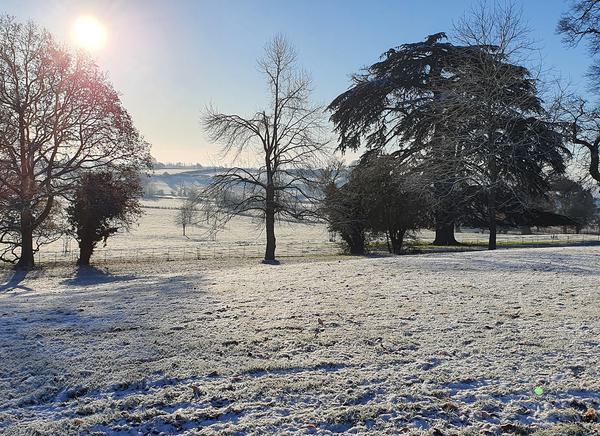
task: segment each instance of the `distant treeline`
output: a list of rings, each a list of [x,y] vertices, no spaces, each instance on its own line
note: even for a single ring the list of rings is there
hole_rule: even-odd
[[[170,162],[160,162],[153,159],[153,166],[155,169],[178,168],[201,169],[205,167],[199,163],[192,163],[174,162],[176,163]]]

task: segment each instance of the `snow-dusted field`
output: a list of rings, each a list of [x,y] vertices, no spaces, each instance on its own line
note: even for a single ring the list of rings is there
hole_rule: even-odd
[[[99,244],[92,261],[102,262],[106,259],[128,258],[136,260],[153,259],[184,259],[214,257],[260,257],[264,255],[265,236],[261,222],[246,216],[235,217],[213,238],[210,234],[209,226],[187,227],[187,236],[183,236],[181,227],[175,224],[176,208],[181,207],[182,200],[175,198],[161,198],[156,200],[143,200],[144,212],[139,221],[129,232],[123,232],[109,238],[106,248]],[[339,246],[329,242],[329,235],[326,225],[279,222],[276,227],[278,248],[278,254],[282,256],[310,254],[330,254],[339,252]],[[77,259],[78,251],[77,242],[71,238],[59,240],[42,247],[36,256],[37,263],[73,262]]]
[[[0,434],[145,434],[318,433],[499,434],[529,434],[548,427],[552,434],[600,434],[600,424],[593,422],[600,413],[600,269],[600,249],[594,248],[529,249],[374,258],[289,261],[279,266],[260,265],[257,261],[115,264],[106,272],[79,274],[68,268],[46,269],[24,278],[7,272],[0,286]]]
[[[191,227],[187,228],[187,237],[182,235],[181,228],[175,224],[176,208],[181,206],[183,200],[176,198],[161,198],[153,200],[143,200],[144,214],[130,232],[123,232],[109,238],[106,248],[99,244],[92,261],[99,262],[110,261],[115,259],[154,260],[177,260],[197,258],[236,258],[260,257],[264,255],[264,227],[261,222],[244,216],[233,218],[213,239],[207,226]],[[325,224],[311,224],[280,222],[276,228],[278,255],[283,257],[292,256],[304,256],[336,254],[340,252],[340,245],[330,242],[330,235]],[[59,240],[49,245],[43,246],[36,256],[37,263],[44,264],[61,262],[74,263],[78,255],[77,242],[71,238]],[[501,247],[503,243],[580,243],[584,241],[600,241],[600,235],[535,235],[499,234],[498,241]],[[489,235],[465,231],[455,235],[459,241],[474,244],[485,244]],[[433,242],[435,232],[423,230],[416,235],[421,242]]]

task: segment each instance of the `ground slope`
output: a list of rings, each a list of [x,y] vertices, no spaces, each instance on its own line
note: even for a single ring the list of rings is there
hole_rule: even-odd
[[[219,268],[199,262],[112,266],[109,274],[75,274],[68,270],[46,270],[25,278],[13,277],[0,290],[0,434],[90,434],[318,432],[439,434],[528,434],[547,427],[562,435],[569,429],[586,434],[600,434],[595,418],[600,412],[600,310],[599,306],[600,248],[564,248],[560,249],[528,249],[330,261],[269,266],[246,262]]]

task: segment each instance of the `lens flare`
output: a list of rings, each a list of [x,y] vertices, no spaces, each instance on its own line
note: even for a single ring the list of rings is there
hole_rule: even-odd
[[[102,23],[92,16],[81,16],[74,21],[71,31],[71,36],[75,44],[89,51],[93,51],[102,48],[106,42],[106,31]]]

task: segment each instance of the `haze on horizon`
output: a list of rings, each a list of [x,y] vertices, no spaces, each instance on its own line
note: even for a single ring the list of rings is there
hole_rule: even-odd
[[[214,2],[186,0],[167,2],[156,0],[37,0],[3,0],[3,11],[22,20],[30,19],[47,29],[63,42],[74,44],[71,34],[74,22],[81,17],[92,17],[98,20],[106,31],[105,40],[92,53],[103,70],[107,71],[137,127],[152,145],[152,154],[159,161],[211,164],[228,163],[219,159],[220,146],[210,143],[199,122],[203,108],[210,104],[227,113],[250,114],[259,108],[266,99],[265,84],[256,67],[256,59],[261,56],[265,43],[276,33],[284,34],[296,48],[300,63],[312,74],[315,100],[326,105],[349,85],[349,77],[366,64],[376,61],[380,54],[397,45],[423,40],[429,34],[451,30],[452,22],[476,2],[469,0],[443,2],[432,0],[418,2],[382,0],[367,6],[363,2],[342,0],[287,2],[283,8],[276,0],[243,1],[235,0]],[[555,31],[557,19],[569,7],[569,2],[561,0],[517,1],[540,49],[544,69],[581,88],[589,61],[584,46],[572,50],[564,46]]]

